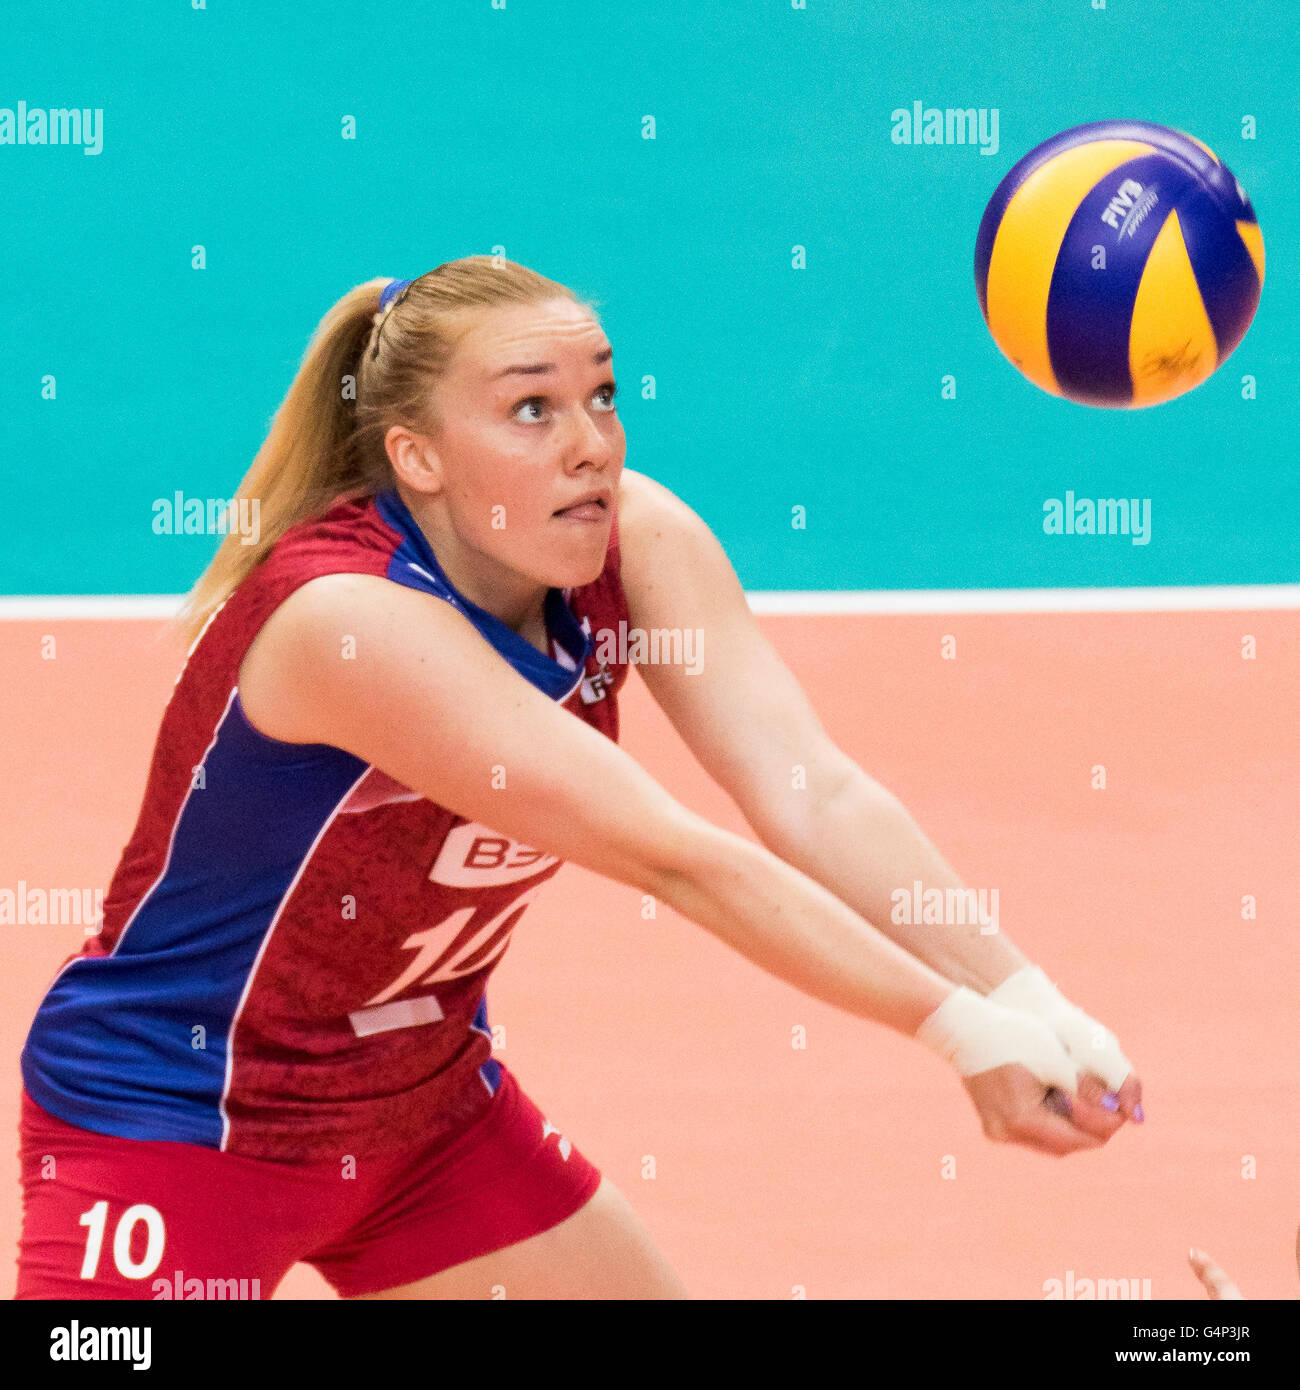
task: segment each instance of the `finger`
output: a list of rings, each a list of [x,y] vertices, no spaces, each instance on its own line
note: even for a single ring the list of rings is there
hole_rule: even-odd
[[[1103,1079],[1095,1073],[1083,1072],[1080,1076],[1078,1094],[1101,1109],[1103,1097],[1109,1094],[1114,1100],[1117,1094],[1112,1092]],[[1118,1105],[1105,1107],[1113,1113],[1117,1113]]]
[[[1213,1300],[1240,1300],[1244,1301],[1244,1297],[1230,1278],[1205,1252],[1198,1249],[1192,1249],[1189,1253],[1189,1260],[1193,1269]]]
[[[1119,1101],[1119,1111],[1124,1117],[1140,1123],[1144,1120],[1145,1114],[1141,1107],[1142,1089],[1141,1082],[1134,1074],[1130,1074],[1118,1091]]]
[[[1108,1086],[1104,1079],[1094,1073],[1086,1073],[1080,1077],[1079,1096],[1095,1110],[1115,1121],[1116,1127],[1126,1122],[1127,1117],[1123,1110],[1119,1092]]]
[[[1080,1093],[1096,1107],[1123,1120],[1127,1118],[1124,1114],[1120,1098],[1121,1093],[1109,1085],[1103,1077],[1096,1073],[1084,1073],[1080,1079]]]
[[[1103,1103],[1103,1097],[1108,1093],[1104,1082],[1094,1077],[1081,1078],[1078,1094],[1066,1113],[1078,1129],[1103,1141],[1107,1140],[1126,1123],[1123,1115],[1113,1103],[1109,1106]]]
[[[1053,1113],[1041,1105],[1036,1109],[1025,1113],[1007,1130],[1007,1137],[1012,1141],[1042,1152],[1058,1155],[1063,1155],[1081,1150],[1101,1147],[1103,1141],[1080,1130],[1068,1119]]]

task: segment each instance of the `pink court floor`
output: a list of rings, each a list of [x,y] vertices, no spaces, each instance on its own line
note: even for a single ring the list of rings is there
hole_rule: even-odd
[[[1300,651],[1295,614],[1273,611],[762,618],[840,746],[899,797],[971,887],[998,887],[1000,927],[1079,1004],[1114,1029],[1144,1082],[1147,1124],[1126,1127],[1102,1150],[1055,1159],[987,1141],[954,1074],[919,1045],[798,994],[665,907],[643,921],[639,893],[568,864],[521,923],[488,991],[491,1023],[505,1026],[501,1055],[539,1106],[629,1198],[694,1295],[707,1298],[1042,1299],[1052,1280],[1149,1280],[1153,1299],[1205,1298],[1185,1259],[1189,1244],[1206,1248],[1252,1298],[1297,1298],[1300,1147],[1295,1059],[1300,1053],[1300,719]],[[182,655],[154,620],[0,621],[0,886],[105,887],[134,822],[152,743]],[[0,1053],[7,1059],[0,1125],[11,1137],[0,1166],[0,1296],[12,1296],[20,1212],[17,1154],[18,1056],[36,1004],[84,927],[0,924]],[[680,800],[725,826],[749,833],[731,802],[706,778],[634,675],[622,700],[625,748]],[[295,1267],[277,1297],[333,1298],[314,1271]],[[955,637],[956,659],[941,659],[943,636]]]

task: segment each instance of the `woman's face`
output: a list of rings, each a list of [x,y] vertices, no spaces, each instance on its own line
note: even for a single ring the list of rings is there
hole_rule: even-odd
[[[562,298],[536,305],[512,306],[482,312],[455,351],[449,373],[436,388],[441,430],[427,437],[432,454],[431,485],[418,488],[441,500],[435,512],[442,527],[449,523],[464,573],[490,581],[492,562],[547,587],[575,586],[593,581],[603,567],[627,442],[613,402],[612,349],[602,329],[582,307]],[[602,500],[573,511],[573,504],[594,493]]]

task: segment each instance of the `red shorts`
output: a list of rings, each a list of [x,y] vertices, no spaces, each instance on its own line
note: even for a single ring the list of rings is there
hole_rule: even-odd
[[[24,1092],[20,1125],[23,1196],[17,1299],[268,1298],[294,1262],[311,1264],[343,1298],[406,1284],[545,1231],[580,1209],[596,1191],[602,1176],[542,1115],[503,1065],[500,1084],[489,1110],[462,1133],[423,1148],[357,1161],[350,1177],[339,1160],[307,1164],[264,1161],[185,1143],[128,1139],[88,1131],[52,1117]]]

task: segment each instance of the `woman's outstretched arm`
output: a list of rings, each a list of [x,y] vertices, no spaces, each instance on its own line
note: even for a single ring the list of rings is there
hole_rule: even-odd
[[[965,1075],[996,1088],[972,1095],[987,1134],[1059,1155],[1099,1143],[1041,1104],[1046,1086],[1074,1092],[1077,1073],[1046,1026],[959,989],[874,928],[823,887],[761,846],[712,825],[677,802],[618,745],[541,693],[508,665],[461,614],[436,597],[372,576],[332,575],[303,584],[267,621],[241,665],[240,693],[246,715],[265,735],[292,743],[328,743],[360,757],[431,800],[541,850],[656,895],[765,969],[811,995],[926,1042]]]
[[[812,878],[943,977],[987,995],[1003,983],[1019,1006],[1040,1002],[1058,1019],[1064,1005],[1004,931],[975,893],[968,890],[897,798],[867,774],[831,741],[801,686],[760,631],[729,560],[705,523],[671,492],[644,476],[625,470],[619,507],[623,578],[633,629],[690,632],[693,661],[646,664],[637,668],[654,696],[702,765],[735,800],[765,847]],[[1131,1118],[1142,1097],[1138,1078],[1118,1076],[1124,1065],[1112,1036],[1104,1049],[1088,1049],[1119,1093],[1118,1115]],[[911,910],[915,900],[934,890],[955,909],[940,926]],[[1096,1025],[1080,1014],[1071,1016],[1071,1032],[1090,1039]],[[1104,1133],[1109,1115],[1104,1111],[1094,1117]],[[908,911],[895,912],[901,893]],[[1104,1084],[1089,1089],[1100,1099]]]

